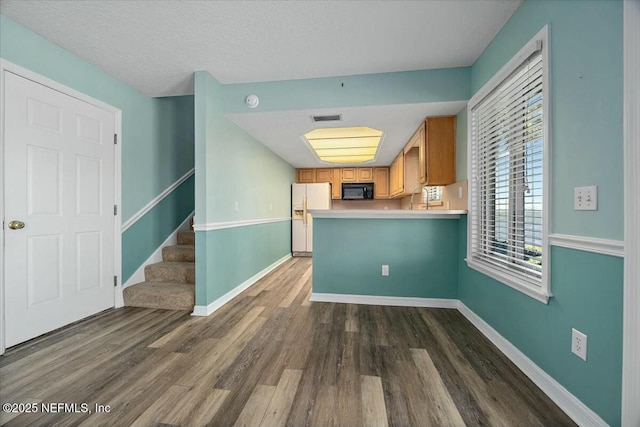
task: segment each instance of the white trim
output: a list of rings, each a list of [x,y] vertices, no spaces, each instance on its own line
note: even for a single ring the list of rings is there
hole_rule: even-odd
[[[405,297],[383,296],[346,294],[320,293],[313,292],[310,297],[310,301],[317,302],[345,303],[367,305],[392,306],[415,307],[444,308],[450,308],[454,309],[458,307],[458,299],[452,299],[429,298],[413,297]]]
[[[479,263],[467,257],[466,262],[468,267],[473,269],[496,280],[505,285],[510,287],[531,297],[544,304],[548,304],[548,299],[553,296],[552,294],[547,292],[543,289],[527,282],[518,276],[507,274],[497,269],[491,267],[484,263]]]
[[[4,88],[5,72],[10,72],[17,75],[97,107],[114,114],[114,131],[118,138],[119,144],[115,145],[114,160],[114,203],[121,207],[122,189],[121,175],[122,165],[122,110],[39,74],[4,59],[0,58],[0,164],[4,163]],[[115,259],[114,266],[114,273],[118,278],[122,277],[121,261],[122,257],[120,211],[114,220],[114,255]],[[3,309],[3,314],[0,318],[0,355],[5,353],[5,335],[4,330],[5,326],[4,311],[4,274],[0,274],[0,305]],[[4,273],[4,229],[0,235],[0,266]],[[114,307],[123,296],[116,286],[114,293]],[[4,198],[0,196],[0,214],[4,217]],[[0,188],[3,188],[4,171],[0,175]]]
[[[466,306],[463,302],[459,301],[457,308],[465,317],[529,378],[578,425],[594,427],[599,426],[607,426],[606,422],[530,359],[516,347],[501,335],[486,322]]]
[[[542,41],[544,50],[548,35],[548,25],[546,25],[533,37],[488,81],[472,96],[467,105],[469,110],[473,108],[488,95],[492,92],[494,88],[502,82],[506,78],[528,58],[535,52],[540,50],[539,41]],[[549,58],[543,58],[545,61]]]
[[[550,25],[545,25],[533,38],[486,83],[476,93],[467,104],[467,117],[472,118],[472,108],[481,101],[530,56],[536,51],[540,49],[539,43],[541,42],[542,57],[543,99],[544,104],[543,113],[544,132],[543,141],[543,219],[542,254],[542,273],[540,287],[531,285],[521,278],[504,274],[483,264],[473,261],[471,251],[471,235],[467,239],[467,250],[466,261],[468,266],[501,282],[547,305],[549,298],[553,296],[550,287],[551,268],[550,257],[549,232],[552,226],[550,217],[551,207],[552,176],[551,171],[551,115],[552,105],[550,92],[551,88],[550,43]],[[473,177],[472,170],[472,126],[468,125],[467,130],[467,152],[469,157],[467,163],[467,175],[469,182],[469,190],[467,196],[469,209],[473,206],[472,201]],[[472,229],[473,213],[467,215],[467,232]]]
[[[193,210],[185,219],[160,245],[140,266],[122,286],[121,292],[125,288],[134,284],[140,283],[145,281],[145,276],[144,271],[146,266],[152,264],[162,261],[162,251],[164,247],[169,246],[177,245],[177,235],[179,231],[185,231],[189,229],[189,220],[194,214]]]
[[[254,284],[283,263],[291,258],[291,254],[288,254],[283,257],[248,279],[206,306],[195,305],[192,316],[208,316],[219,309],[224,305]]]
[[[568,248],[600,254],[620,257],[624,257],[624,241],[605,239],[590,237],[569,235],[553,233],[548,235],[549,243],[552,246]]]
[[[289,221],[291,220],[291,217],[281,217],[277,218],[267,218],[261,219],[243,220],[220,222],[200,224],[194,224],[194,231],[209,231],[232,228],[271,223]]]
[[[625,1],[623,6],[624,82],[624,109],[623,118],[624,162],[625,238],[623,336],[622,395],[622,426],[640,426],[640,359],[638,355],[640,351],[640,227],[637,221],[640,216],[640,174],[638,170],[640,159],[640,56],[637,43],[640,38],[640,1]]]
[[[195,168],[193,168],[168,187],[161,193],[153,199],[139,211],[122,224],[122,232],[124,232],[147,213],[151,210],[166,197],[170,194],[179,186],[195,173]]]
[[[459,219],[460,215],[468,213],[466,210],[367,210],[363,209],[353,210],[329,210],[308,210],[313,218],[333,218],[356,219]]]

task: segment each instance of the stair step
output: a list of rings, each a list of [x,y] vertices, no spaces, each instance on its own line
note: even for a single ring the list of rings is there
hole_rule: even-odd
[[[163,261],[191,262],[195,262],[195,247],[192,245],[175,245],[173,246],[169,246],[163,247],[162,252]]]
[[[185,310],[192,311],[195,303],[195,296],[194,285],[190,284],[165,282],[143,282],[127,287],[123,290],[125,306],[143,307],[150,308],[174,310]]]
[[[195,284],[195,263],[191,262],[163,262],[165,261],[145,266],[145,278],[147,282],[165,282],[189,284]]]
[[[178,245],[195,245],[195,232],[190,230],[188,231],[178,231],[177,237],[177,241]]]

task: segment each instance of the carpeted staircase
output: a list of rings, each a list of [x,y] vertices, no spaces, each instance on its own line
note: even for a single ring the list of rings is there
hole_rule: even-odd
[[[177,235],[177,245],[164,247],[162,251],[163,261],[145,266],[145,282],[126,287],[123,292],[125,306],[131,306],[163,309],[192,311],[195,303],[194,291],[195,283],[195,232],[190,231],[179,231]]]

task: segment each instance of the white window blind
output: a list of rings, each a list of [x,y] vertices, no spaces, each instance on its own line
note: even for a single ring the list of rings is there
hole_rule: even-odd
[[[543,85],[543,56],[539,44],[536,50],[509,75],[481,100],[470,108],[471,132],[471,181],[469,255],[474,262],[535,287],[540,287],[542,282],[543,226],[543,164],[544,160]]]

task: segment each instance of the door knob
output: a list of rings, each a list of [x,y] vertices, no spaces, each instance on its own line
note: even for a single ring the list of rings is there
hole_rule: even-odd
[[[25,227],[25,223],[20,221],[11,221],[8,225],[9,228],[15,230],[23,229]]]

